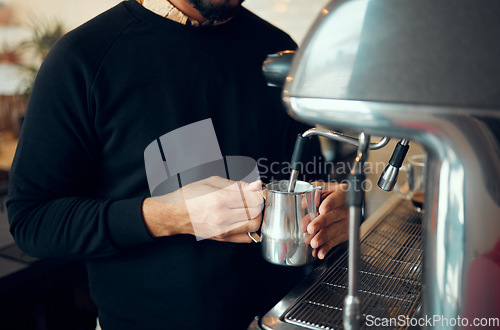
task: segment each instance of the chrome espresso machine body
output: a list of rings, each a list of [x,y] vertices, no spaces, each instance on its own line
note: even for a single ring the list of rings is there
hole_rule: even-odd
[[[455,320],[460,317],[498,317],[499,306],[492,306],[491,297],[500,297],[500,278],[491,275],[500,273],[500,2],[495,0],[347,0],[335,0],[323,9],[300,50],[295,55],[284,88],[283,97],[292,117],[312,125],[320,124],[331,129],[351,129],[378,136],[388,136],[415,141],[425,147],[428,156],[425,209],[423,220],[423,286],[421,298],[422,314],[431,317],[436,315]],[[449,323],[436,328],[459,328],[456,322]]]

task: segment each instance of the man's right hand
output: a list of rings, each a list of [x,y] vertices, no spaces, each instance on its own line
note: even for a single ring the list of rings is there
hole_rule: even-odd
[[[212,177],[188,185],[170,194],[158,197],[148,198],[143,202],[143,214],[145,223],[152,236],[159,237],[180,234],[192,234],[198,237],[231,242],[252,242],[246,233],[256,231],[260,226],[262,219],[263,199],[258,192],[262,185],[261,181],[257,181],[250,184],[238,181],[233,181],[219,177]]]

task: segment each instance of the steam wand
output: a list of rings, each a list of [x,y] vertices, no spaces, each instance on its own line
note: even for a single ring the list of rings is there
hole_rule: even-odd
[[[364,195],[363,184],[365,181],[364,164],[368,157],[368,152],[370,148],[370,136],[362,132],[359,136],[359,144],[354,165],[350,173],[349,184],[346,203],[349,208],[349,237],[348,270],[348,294],[344,300],[343,319],[343,323],[344,329],[351,330],[355,330],[360,328],[361,315],[360,308],[360,300],[358,296],[359,290],[359,278],[360,256],[360,225],[363,215]]]
[[[293,192],[295,188],[296,182],[301,168],[305,153],[306,148],[310,137],[316,135],[330,139],[358,146],[360,145],[360,141],[356,138],[334,131],[315,128],[311,128],[303,133],[298,135],[295,144],[290,167],[291,167],[291,173],[287,191],[289,192]],[[379,142],[373,143],[368,143],[368,148],[374,150],[384,147],[391,140],[387,137],[383,137]]]
[[[299,134],[297,137],[293,153],[290,167],[292,169],[287,191],[289,192],[293,192],[295,188],[296,183],[304,157],[307,145],[309,141],[309,137],[304,136],[305,132],[303,135]]]

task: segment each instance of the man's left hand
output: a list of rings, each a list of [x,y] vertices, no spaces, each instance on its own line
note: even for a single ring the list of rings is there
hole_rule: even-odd
[[[310,235],[306,238],[305,242],[313,247],[313,256],[323,260],[327,254],[332,248],[348,239],[348,208],[346,205],[346,190],[347,186],[345,184],[316,182],[311,183],[316,186],[323,186],[323,191],[321,195],[321,203],[319,207],[319,215],[312,221],[307,224],[306,230]],[[307,207],[304,200],[301,207]]]

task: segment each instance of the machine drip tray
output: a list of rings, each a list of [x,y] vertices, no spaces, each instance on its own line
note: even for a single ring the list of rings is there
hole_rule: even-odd
[[[422,214],[418,213],[409,201],[398,199],[391,210],[383,215],[375,224],[365,231],[361,241],[360,288],[359,296],[361,301],[362,321],[362,328],[368,328],[366,322],[376,318],[393,319],[413,317],[421,305],[419,300],[422,287],[422,259],[423,255],[422,236]],[[295,298],[292,303],[290,297],[283,300],[291,302],[285,307],[282,304],[279,316],[267,319],[273,319],[274,326],[268,328],[279,329],[294,329],[298,328],[321,329],[342,329],[342,310],[348,284],[347,251],[345,251],[325,270],[314,281],[307,289],[303,289],[299,295],[295,292]],[[266,315],[262,320],[261,327],[266,329]]]

